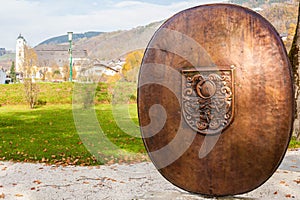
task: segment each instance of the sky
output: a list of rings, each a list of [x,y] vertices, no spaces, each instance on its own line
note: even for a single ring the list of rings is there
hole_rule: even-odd
[[[0,48],[5,48],[8,50],[15,50],[16,39],[21,32],[29,45],[33,47],[45,40],[57,36],[64,35],[69,31],[76,33],[83,33],[89,31],[109,32],[119,30],[127,30],[139,26],[147,25],[152,22],[164,20],[170,17],[180,11],[188,8],[203,4],[221,2],[220,0],[168,0],[164,1],[154,0],[132,0],[128,1],[112,0],[8,0],[0,0]]]

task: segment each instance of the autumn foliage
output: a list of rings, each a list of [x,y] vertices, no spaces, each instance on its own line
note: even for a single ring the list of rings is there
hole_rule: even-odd
[[[131,82],[137,82],[138,76],[138,74],[142,60],[143,56],[143,50],[136,50],[138,51],[134,51],[128,54],[126,58],[126,62],[123,66],[122,71],[122,73],[126,81]]]

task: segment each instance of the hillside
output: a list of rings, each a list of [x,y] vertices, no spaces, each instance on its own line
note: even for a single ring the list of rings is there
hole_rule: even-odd
[[[125,54],[134,50],[139,49],[144,49],[147,45],[151,38],[154,33],[163,22],[158,22],[152,23],[146,26],[140,26],[136,28],[129,30],[118,31],[106,33],[102,33],[90,38],[86,37],[73,41],[73,58],[89,58],[101,60],[112,60],[121,57]],[[61,40],[53,38],[41,43],[34,48],[37,52],[41,63],[49,64],[49,62],[55,62],[62,67],[63,64],[68,62],[68,52],[69,44],[63,40]],[[48,41],[55,41],[58,43],[52,42]]]
[[[105,60],[109,60],[117,58],[125,54],[134,50],[147,48],[146,47],[154,33],[159,27],[163,23],[162,22],[157,22],[150,24],[146,26],[142,26],[132,29],[128,31],[118,31],[97,36],[90,39],[84,40],[79,40],[77,44],[83,48],[88,50],[88,55],[93,58],[99,58]]]
[[[11,65],[12,65],[12,61],[15,61],[15,53],[8,53],[6,54],[5,54],[1,56],[0,57],[0,67],[2,67],[6,70],[10,69]]]
[[[63,36],[59,36],[48,39],[40,43],[39,45],[57,44],[66,43],[68,42],[68,36],[66,35],[61,35]],[[104,32],[88,32],[84,33],[77,33],[73,34],[73,40],[76,41],[83,38],[89,38],[97,36],[103,33]]]
[[[1,56],[0,57],[0,62],[3,61],[10,60],[14,60],[15,58],[15,53],[7,53]]]
[[[299,0],[271,0],[267,1],[263,0],[231,0],[228,2],[237,4],[254,9],[255,10],[269,21],[276,29],[279,34],[283,36],[283,41],[288,52],[291,46],[296,27],[297,21],[298,12],[298,8]]]

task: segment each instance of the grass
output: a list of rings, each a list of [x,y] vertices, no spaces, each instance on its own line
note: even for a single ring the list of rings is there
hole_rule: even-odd
[[[105,163],[126,162],[133,162],[143,160],[147,160],[146,152],[137,126],[137,109],[136,104],[128,104],[124,106],[116,105],[113,107],[109,104],[102,104],[110,102],[114,88],[118,95],[113,102],[123,99],[135,102],[136,96],[125,92],[136,86],[131,84],[122,84],[116,88],[112,85],[101,83],[97,85],[96,90],[95,102],[98,104],[95,108],[95,113],[90,109],[73,109],[71,104],[74,84],[70,83],[39,83],[40,90],[39,99],[48,105],[40,106],[33,110],[29,109],[25,102],[23,94],[24,90],[22,84],[0,85],[0,160],[6,160],[30,162],[42,162],[52,164],[71,165],[96,165]],[[300,142],[293,137],[288,148],[300,148]]]
[[[71,104],[72,101],[73,83],[67,82],[63,82],[65,83],[38,83],[38,85],[40,92],[38,96],[38,99],[48,104]],[[0,98],[0,105],[22,105],[26,104],[26,102],[24,90],[24,85],[22,84],[0,84],[0,89],[1,93]]]
[[[297,142],[296,137],[293,136],[291,139],[290,143],[289,144],[289,148],[292,149],[300,148],[300,141],[298,141]]]
[[[72,115],[72,109],[71,105],[48,105],[32,110],[28,109],[27,106],[13,105],[15,106],[4,106],[0,108],[0,160],[7,160],[33,162],[46,162],[52,164],[65,164],[92,165],[101,164],[105,162],[117,162],[123,159],[116,154],[109,154],[103,161],[96,160],[96,155],[92,155],[86,148],[77,132]],[[113,122],[111,106],[105,104],[96,106],[96,111],[99,123],[103,125],[103,129],[107,137],[120,148],[127,152],[140,153],[145,153],[144,147],[141,139],[126,134]],[[135,124],[137,120],[136,111],[136,105],[130,105],[130,112],[134,113]],[[131,158],[125,158],[125,161],[130,161]],[[125,117],[124,120],[131,120]]]
[[[40,82],[42,83],[37,83],[39,88],[38,101],[48,104],[72,104],[72,97],[74,89],[74,83],[67,82],[59,83],[52,83],[44,82],[46,83]],[[102,83],[100,82],[95,89],[95,103],[97,104],[110,103],[112,99],[112,93],[116,90],[121,91],[118,96],[119,98],[128,99],[132,102],[136,102],[136,94],[133,94],[128,95],[126,92],[121,92],[124,91],[135,90],[136,93],[136,84],[132,83],[124,82],[120,83],[117,85],[114,83]],[[25,95],[24,90],[24,84],[0,84],[0,105],[25,105],[26,103]]]
[[[120,149],[126,152],[130,152],[134,154],[141,153],[142,156],[146,153],[141,139],[130,135],[139,135],[139,130],[129,125],[137,125],[137,117],[136,104],[127,105],[129,109],[129,115],[126,115],[127,107],[122,106],[118,106],[114,112],[118,119],[113,118],[112,106],[109,104],[96,105],[96,116],[103,131],[105,137],[117,147],[117,149],[111,148],[103,143],[103,138],[99,138],[97,131],[93,129],[89,130],[88,123],[83,121],[85,131],[81,132],[76,129],[73,117],[71,105],[48,105],[32,110],[26,106],[16,105],[6,106],[0,107],[0,160],[6,160],[32,162],[43,162],[51,164],[58,164],[67,165],[71,164],[82,165],[94,165],[106,163],[125,162],[129,162],[139,160],[145,160],[147,156],[134,157],[125,157],[120,153]],[[290,148],[300,148],[300,142],[293,138],[290,144]],[[116,122],[117,120],[123,130],[120,129]],[[96,159],[98,156],[102,156],[103,159]],[[89,152],[87,148],[92,151]]]

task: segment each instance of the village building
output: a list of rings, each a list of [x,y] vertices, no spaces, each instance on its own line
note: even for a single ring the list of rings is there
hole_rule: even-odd
[[[0,69],[0,84],[5,84],[6,80],[6,72],[2,69]]]
[[[0,48],[0,56],[7,54],[6,53],[6,49],[4,48]]]
[[[16,72],[19,73],[23,71],[23,66],[25,55],[25,51],[26,41],[24,37],[20,34],[17,39],[16,44],[16,58],[15,62]]]
[[[70,72],[69,53],[69,46],[67,43],[55,44],[39,45],[33,49],[36,52],[38,61],[37,62],[37,66],[32,66],[30,75],[25,73],[24,65],[26,53],[25,51],[27,43],[24,37],[20,34],[17,39],[16,44],[16,56],[15,65],[16,69],[17,79],[18,80],[22,81],[24,77],[32,78],[34,80],[52,81],[59,82],[66,81],[68,80],[64,77],[68,77]],[[103,75],[109,76],[113,76],[118,73],[121,73],[122,67],[125,62],[124,58],[113,60],[107,61],[103,61],[97,58],[89,58],[87,50],[79,48],[73,43],[72,54],[72,66],[74,77],[73,78],[76,82],[78,78],[87,77],[89,80],[92,76],[93,81],[99,81]]]

